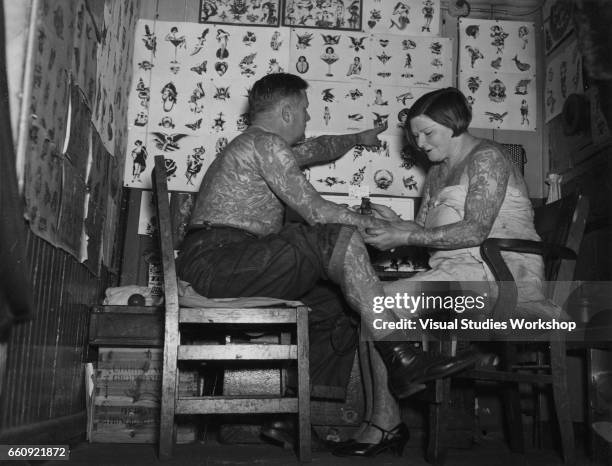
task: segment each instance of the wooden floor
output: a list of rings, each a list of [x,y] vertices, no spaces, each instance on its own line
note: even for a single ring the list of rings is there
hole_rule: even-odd
[[[157,459],[155,445],[103,444],[90,444],[84,443],[74,446],[71,452],[70,461],[64,464],[88,466],[93,465],[116,466],[142,466],[149,465],[182,466],[271,465],[275,466],[300,464],[293,452],[273,445],[222,445],[215,442],[208,442],[176,446],[173,459],[162,463]],[[469,449],[449,450],[446,466],[543,466],[563,464],[557,452],[549,449],[537,450],[529,449],[526,455],[512,454],[500,438],[488,438]],[[406,466],[426,466],[422,451],[416,448],[407,448],[403,457],[396,457],[389,454],[382,454],[375,458],[339,458],[326,451],[313,451],[313,466],[373,465]],[[580,450],[577,466],[591,466],[591,463]]]

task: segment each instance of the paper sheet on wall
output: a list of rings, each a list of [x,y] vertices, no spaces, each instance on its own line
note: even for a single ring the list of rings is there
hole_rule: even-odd
[[[368,91],[367,86],[361,83],[339,83],[323,81],[312,81],[307,91],[309,102],[308,111],[311,117],[308,126],[309,133],[324,132],[335,134],[360,131],[364,129],[372,127],[372,122],[365,111],[367,107],[365,102]]]
[[[197,191],[203,175],[221,147],[248,126],[247,99],[248,91],[255,81],[268,73],[287,70],[288,64],[288,29],[257,27],[251,28],[203,24],[141,21],[136,28],[136,44],[134,56],[135,79],[130,94],[130,109],[128,116],[130,127],[125,168],[124,185],[130,187],[149,188],[153,156],[161,154],[166,158],[169,190]]]
[[[34,59],[31,94],[31,113],[37,121],[37,125],[47,130],[52,141],[62,150],[65,138],[68,118],[70,71],[71,59],[73,52],[72,41],[67,38],[72,38],[72,30],[64,25],[65,15],[71,15],[73,6],[70,2],[60,2],[54,11],[44,15],[43,11],[39,12],[36,35],[36,50]],[[51,17],[54,13],[58,19],[53,27]]]
[[[86,179],[86,173],[89,162],[90,150],[90,134],[91,114],[87,103],[87,99],[82,89],[77,84],[71,85],[70,102],[70,125],[68,142],[65,153],[66,158],[71,162],[76,173],[84,180]]]
[[[24,193],[26,204],[26,211],[25,215],[34,234],[44,239],[54,245],[58,247],[58,221],[61,199],[62,181],[64,157],[46,130],[38,125],[38,121],[32,121],[30,125],[26,150],[29,155],[26,161],[25,180],[25,189]]]
[[[406,157],[403,153],[404,140],[402,136],[396,135],[381,137],[382,145],[380,149],[376,152],[372,153],[371,162],[371,177],[369,183],[372,194],[392,195],[403,196],[418,196],[422,187],[424,176],[424,172],[415,165],[407,163]]]
[[[91,159],[87,181],[86,217],[84,224],[85,241],[87,256],[87,266],[94,273],[99,273],[100,265],[102,261],[103,241],[105,234],[113,235],[114,231],[105,228],[108,221],[115,226],[115,219],[107,218],[110,186],[110,170],[111,156],[100,141],[96,131],[92,125],[92,139],[98,139],[95,145],[91,143]]]
[[[460,51],[459,56],[460,69],[459,76],[459,87],[466,96],[472,108],[473,117],[471,127],[484,128],[535,131],[537,119],[536,68],[534,23],[516,21],[480,20],[461,17],[459,24]]]
[[[57,246],[65,250],[75,257],[80,257],[86,206],[85,198],[86,196],[86,183],[82,176],[67,158],[62,165],[63,171],[62,180],[60,209],[58,221],[58,239]]]
[[[565,101],[570,94],[583,92],[582,59],[576,39],[562,46],[551,58],[546,68],[545,91],[545,121],[548,122],[562,111]]]
[[[403,137],[399,135],[380,136],[382,144],[378,150],[370,150],[357,146],[342,157],[332,163],[313,166],[306,170],[306,176],[316,189],[321,192],[345,193],[376,194],[406,196],[418,196],[424,179],[424,173],[408,155],[403,150]]]
[[[293,26],[303,28],[321,28],[339,30],[343,29],[354,30],[359,30],[363,28],[363,10],[362,6],[363,0],[352,0],[350,4],[340,0],[331,0],[324,2],[305,2],[298,0],[286,0],[284,3],[282,23],[285,26]]]
[[[103,11],[104,23],[108,26],[104,40],[98,45],[97,62],[97,81],[95,102],[92,107],[94,115],[94,124],[99,133],[108,152],[123,161],[127,140],[125,125],[128,108],[128,85],[132,80],[133,69],[131,65],[131,59],[134,48],[134,41],[130,40],[135,31],[138,12],[140,8],[140,0],[128,0],[120,2],[105,2]]]
[[[370,79],[373,83],[414,87],[424,87],[432,89],[447,87],[452,84],[453,68],[452,40],[447,38],[433,37],[415,37],[386,34],[373,34],[372,38],[371,55],[372,65]]]
[[[371,36],[357,32],[323,30],[319,29],[292,29],[290,43],[290,68],[289,72],[297,74],[307,81],[315,80],[345,82],[352,81],[364,83],[369,79],[371,62],[369,58],[370,54]]]
[[[546,0],[542,7],[542,12],[544,36],[544,48],[546,55],[554,50],[573,29],[572,11],[573,3],[565,0]]]
[[[72,78],[74,83],[80,87],[86,97],[88,107],[93,108],[96,91],[97,61],[97,48],[98,44],[94,24],[91,16],[87,11],[86,0],[78,0],[75,5],[76,13],[76,17],[73,42],[74,52],[72,55]]]
[[[441,14],[440,0],[401,0],[397,1],[379,0],[364,0],[364,18],[362,28],[366,32],[387,33],[402,35],[427,35],[435,36],[439,35]]]

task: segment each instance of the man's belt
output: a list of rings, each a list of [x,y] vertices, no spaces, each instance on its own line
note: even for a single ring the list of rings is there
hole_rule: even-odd
[[[199,231],[206,230],[226,230],[243,233],[256,239],[256,235],[241,228],[220,224],[213,223],[209,222],[204,222],[199,224],[190,224],[186,229],[186,235]]]

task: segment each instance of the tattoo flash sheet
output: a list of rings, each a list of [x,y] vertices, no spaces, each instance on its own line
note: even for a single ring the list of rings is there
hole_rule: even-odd
[[[366,96],[369,88],[363,83],[341,83],[322,81],[312,81],[307,91],[309,103],[309,112],[311,119],[308,124],[308,130],[312,132],[325,132],[335,134],[360,131],[372,127],[372,122],[367,113]]]
[[[398,0],[394,1],[382,0],[364,0],[364,17],[363,30],[369,32],[403,35],[419,35],[438,36],[440,27],[440,0]]]
[[[311,167],[305,171],[306,177],[319,192],[338,193],[347,193],[358,197],[367,196],[371,193],[414,197],[419,196],[425,173],[416,164],[416,160],[406,153],[403,149],[403,138],[396,135],[380,137],[382,144],[377,150],[366,149],[362,146],[356,146],[335,162]]]
[[[168,168],[175,173],[169,179],[169,189],[184,191],[197,191],[202,176],[221,146],[248,127],[248,90],[255,81],[269,73],[286,71],[289,63],[288,31],[274,28],[260,27],[217,26],[206,24],[140,21],[137,27],[134,60],[135,76],[130,95],[129,119],[130,129],[125,170],[124,185],[129,187],[150,188],[151,157],[161,153],[177,166]],[[140,174],[143,156],[135,157],[144,148],[149,156]],[[134,162],[137,158],[138,162],[135,170]]]
[[[416,165],[416,161],[406,153],[404,151],[404,138],[398,135],[391,136],[381,136],[382,143],[378,151],[372,153],[371,162],[371,178],[368,183],[372,194],[394,195],[401,196],[415,197],[420,195],[425,173]]]
[[[290,43],[290,67],[288,72],[296,74],[308,81],[314,80],[327,81],[358,81],[367,82],[370,71],[370,37],[365,34],[324,30],[304,29],[292,29]]]
[[[369,151],[362,146],[355,146],[340,158],[333,162],[327,164],[312,166],[308,168],[304,171],[306,177],[318,192],[339,193],[359,193],[364,196],[369,195],[369,191],[368,180],[370,176],[371,165],[370,160],[371,156]]]
[[[368,108],[366,113],[367,117],[367,123],[366,128],[386,123],[388,124],[388,128],[382,135],[393,135],[402,137],[404,133],[403,127],[406,123],[408,109],[414,101],[426,93],[430,91],[430,89],[418,87],[413,88],[409,87],[389,86],[374,84],[368,87],[365,100]]]
[[[415,87],[425,87],[431,89],[447,87],[452,84],[452,43],[451,39],[435,37],[415,37],[391,35],[375,34],[371,36],[371,57],[372,61],[370,79],[373,83],[391,85]]]
[[[501,74],[481,72],[477,74],[460,74],[460,89],[464,92],[471,107],[473,116],[471,126],[475,128],[484,128],[522,130],[536,130],[536,82],[535,77],[526,77],[522,74],[510,73]]]
[[[558,49],[554,56],[549,62],[547,66],[545,85],[545,121],[548,122],[557,115],[561,113],[565,101],[571,93],[583,93],[582,58],[578,48],[577,41],[574,40]]]
[[[536,83],[534,27],[533,23],[513,21],[481,20],[461,18],[459,22],[460,56],[459,87],[466,96],[473,112],[472,128],[484,128],[535,131],[537,118],[536,111],[537,104]]]
[[[163,131],[156,131],[147,133],[132,131],[128,140],[128,145],[124,177],[125,183],[132,187],[151,188],[151,173],[153,165],[154,156],[162,154],[165,158],[166,174],[169,188],[174,191],[197,191],[203,175],[214,159],[216,139],[211,137],[196,137],[183,134]]]
[[[61,153],[61,149],[54,143],[52,137],[45,128],[41,127],[35,119],[30,124],[26,149],[31,156],[27,159],[25,170],[25,182],[24,195],[26,203],[26,210],[25,215],[29,222],[30,227],[35,234],[56,246],[60,245],[58,234],[58,226],[57,222],[60,209],[64,158]]]
[[[285,26],[304,28],[313,28],[343,30],[355,30],[357,31],[362,29],[362,0],[328,0],[324,1],[306,0],[285,0],[282,23]]]
[[[544,32],[544,43],[545,53],[549,54],[573,30],[572,11],[573,3],[563,0],[546,0],[542,8],[542,13]]]
[[[230,2],[221,0],[200,0],[199,19],[200,23],[238,24],[254,26],[271,26],[278,27],[280,15],[280,0],[256,0],[252,1],[246,0],[234,0]]]

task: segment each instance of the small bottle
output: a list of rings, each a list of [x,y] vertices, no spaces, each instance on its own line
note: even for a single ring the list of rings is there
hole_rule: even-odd
[[[369,197],[362,197],[362,199],[360,207],[360,214],[365,215],[371,215],[372,213],[371,203]]]

